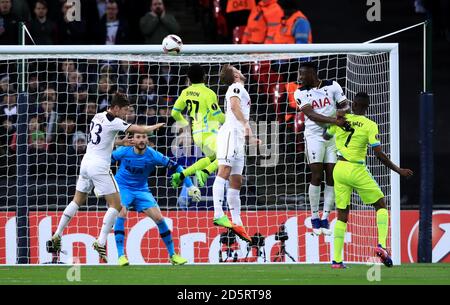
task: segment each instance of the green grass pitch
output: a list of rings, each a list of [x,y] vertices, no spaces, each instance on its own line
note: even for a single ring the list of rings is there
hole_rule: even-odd
[[[291,285],[316,284],[450,284],[450,264],[407,264],[390,268],[379,266],[380,281],[368,281],[367,274],[371,266],[361,265],[349,265],[349,269],[341,270],[332,270],[330,265],[280,264],[257,264],[253,265],[243,264],[224,263],[223,265],[190,265],[178,266],[164,265],[134,266],[123,267],[115,266],[80,266],[80,282],[68,281],[67,276],[68,271],[71,266],[21,266],[0,267],[0,284],[66,284],[70,285],[79,284],[140,284],[185,285]],[[376,270],[371,269],[372,275],[377,275]]]

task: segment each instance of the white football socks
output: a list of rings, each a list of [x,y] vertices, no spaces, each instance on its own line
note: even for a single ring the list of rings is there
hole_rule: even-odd
[[[216,176],[213,186],[213,192],[214,212],[214,219],[220,218],[224,215],[223,208],[222,208],[224,200],[224,188],[226,180],[219,176]]]
[[[327,219],[330,213],[334,206],[335,198],[334,187],[332,186],[325,185],[324,194],[324,205],[322,217],[322,220]]]
[[[243,226],[241,225],[243,224],[240,215],[241,211],[241,207],[240,190],[232,189],[233,188],[228,188],[227,193],[227,200],[228,204],[231,214],[233,223],[239,225]]]
[[[308,190],[312,217],[310,218],[314,219],[319,218],[319,207],[320,197],[321,187],[310,184],[309,187],[309,192]]]
[[[62,233],[65,228],[69,223],[72,218],[74,217],[77,212],[79,208],[78,204],[77,204],[73,201],[71,201],[68,206],[67,205],[65,209],[62,216],[61,215],[60,221],[58,225],[58,227],[54,235],[62,236]]]
[[[105,214],[103,221],[102,227],[98,238],[98,242],[100,246],[104,246],[106,244],[107,236],[111,231],[112,228],[115,223],[117,217],[118,217],[119,213],[120,212],[115,209],[110,207]]]

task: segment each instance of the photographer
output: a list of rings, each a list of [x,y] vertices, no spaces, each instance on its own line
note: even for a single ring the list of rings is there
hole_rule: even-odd
[[[163,1],[161,0],[152,0],[151,11],[144,16],[140,19],[140,28],[144,38],[145,44],[160,44],[164,38],[166,36],[170,34],[178,34],[180,29],[179,25],[174,16],[166,12]]]

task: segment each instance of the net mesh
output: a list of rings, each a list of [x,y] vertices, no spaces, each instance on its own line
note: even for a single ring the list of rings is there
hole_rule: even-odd
[[[64,209],[73,197],[80,162],[85,151],[90,121],[95,114],[106,109],[115,91],[127,92],[132,106],[126,121],[145,125],[164,121],[167,125],[149,138],[151,146],[186,167],[202,157],[200,149],[194,146],[189,129],[179,132],[170,116],[170,110],[179,94],[187,85],[186,70],[191,62],[201,63],[207,74],[206,85],[217,93],[222,110],[226,88],[218,82],[221,64],[232,63],[247,76],[246,86],[252,100],[251,126],[264,144],[259,147],[248,146],[241,197],[243,224],[258,243],[250,248],[241,240],[226,239],[222,230],[212,225],[213,211],[212,194],[213,174],[201,190],[203,200],[199,203],[192,203],[182,188],[175,190],[170,185],[170,176],[166,169],[159,167],[149,179],[150,190],[156,199],[172,231],[176,250],[191,263],[232,261],[263,262],[285,261],[308,262],[330,262],[333,237],[312,236],[307,193],[310,175],[304,154],[303,119],[292,102],[293,92],[288,83],[296,82],[298,67],[303,60],[318,62],[320,78],[335,80],[341,85],[350,101],[358,91],[367,91],[372,97],[368,117],[378,123],[383,150],[389,155],[390,150],[389,93],[389,53],[342,54],[288,53],[284,54],[222,54],[175,56],[153,55],[4,55],[0,63],[1,118],[0,149],[0,263],[13,264],[17,262],[42,263],[54,262],[55,257],[46,252],[45,243],[51,236]],[[99,264],[98,254],[90,246],[99,232],[106,207],[105,201],[90,194],[86,207],[82,207],[65,231],[62,242],[65,253],[56,259],[64,263],[76,257],[82,263]],[[168,263],[168,255],[154,222],[132,210],[125,225],[126,238],[125,247],[130,263]],[[373,247],[377,242],[375,214],[371,208],[363,204],[357,196],[353,196],[344,257],[346,261],[365,262],[373,256]],[[390,202],[390,176],[388,170],[370,156],[367,165]],[[108,236],[108,255],[110,264],[118,262],[113,232]],[[332,213],[330,218],[333,229],[336,215]]]

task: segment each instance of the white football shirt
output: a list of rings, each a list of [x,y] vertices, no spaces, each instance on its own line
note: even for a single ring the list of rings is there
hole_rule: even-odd
[[[296,90],[294,96],[299,106],[300,110],[307,105],[310,105],[315,112],[324,116],[332,117],[336,115],[337,105],[347,99],[340,85],[336,81],[326,80],[322,80],[319,86],[320,87],[310,88],[303,87]],[[309,136],[312,135],[321,137],[324,129],[328,127],[326,123],[318,123],[311,120],[305,114],[305,136]]]
[[[123,132],[127,130],[131,124],[128,123],[119,118],[113,116],[106,111],[101,113],[97,113],[92,120],[90,124],[90,132],[88,136],[88,143],[86,152],[83,158],[84,159],[96,162],[95,163],[103,166],[107,164],[109,169],[111,162],[111,156],[114,145],[116,134],[121,131]]]
[[[237,82],[229,86],[225,96],[225,117],[226,117],[224,125],[228,127],[232,127],[244,130],[244,126],[237,120],[234,114],[231,109],[231,97],[239,97],[240,101],[241,110],[246,120],[249,120],[250,112],[250,107],[251,103],[250,101],[250,97],[247,91],[241,83]]]

